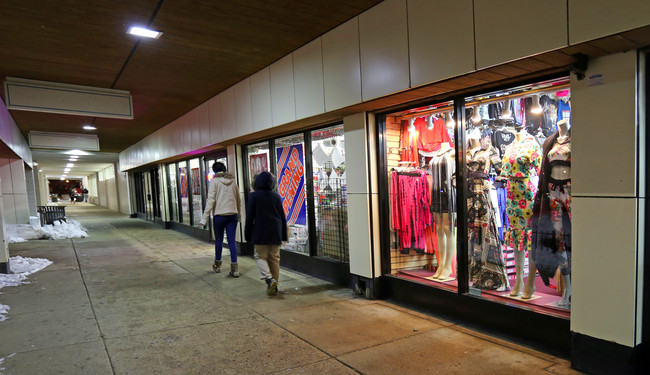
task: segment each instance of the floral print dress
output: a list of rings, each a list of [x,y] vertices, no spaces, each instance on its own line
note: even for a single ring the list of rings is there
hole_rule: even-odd
[[[468,213],[469,261],[469,275],[472,287],[489,290],[504,290],[510,287],[506,272],[502,243],[498,236],[495,211],[489,195],[491,186],[488,179],[489,170],[493,164],[496,170],[500,169],[501,161],[495,148],[491,146],[487,148],[467,151],[468,185],[469,189],[467,203]]]
[[[533,200],[537,190],[537,183],[532,181],[531,178],[539,175],[542,157],[541,146],[532,136],[527,136],[523,139],[512,143],[506,148],[502,162],[501,176],[506,177],[508,181],[507,188],[507,197],[506,212],[510,225],[505,236],[505,242],[516,250],[531,250],[531,228],[529,222],[532,216],[532,210]]]

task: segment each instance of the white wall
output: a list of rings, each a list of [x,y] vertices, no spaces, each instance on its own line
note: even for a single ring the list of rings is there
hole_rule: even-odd
[[[131,201],[129,193],[128,182],[128,172],[116,172],[116,178],[117,190],[116,188],[119,212],[126,214],[131,214],[132,212],[130,204]]]
[[[640,343],[642,297],[643,261],[642,237],[645,229],[643,213],[644,189],[637,189],[637,183],[641,183],[637,170],[639,131],[636,100],[637,52],[633,51],[590,60],[586,79],[579,81],[572,76],[572,230],[572,305],[571,328],[574,332],[632,347]],[[596,85],[588,78],[593,75],[602,75],[602,84]]]
[[[6,223],[15,224],[24,224],[29,223],[29,207],[26,183],[25,178],[25,170],[23,160],[19,159],[0,159],[0,174],[3,205],[3,215]]]

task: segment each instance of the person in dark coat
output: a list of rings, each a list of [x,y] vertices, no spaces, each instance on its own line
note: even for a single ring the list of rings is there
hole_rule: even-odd
[[[267,295],[274,295],[278,292],[280,249],[281,243],[288,239],[286,218],[281,197],[273,191],[275,183],[275,177],[270,173],[265,171],[256,176],[253,187],[255,191],[250,194],[247,206],[245,229],[245,240],[254,244],[256,260],[260,271],[261,278],[267,282]]]

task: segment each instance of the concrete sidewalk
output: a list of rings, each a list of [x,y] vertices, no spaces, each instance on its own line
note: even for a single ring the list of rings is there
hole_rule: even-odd
[[[10,255],[47,258],[55,263],[28,277],[29,284],[1,289],[0,303],[11,306],[6,321],[0,323],[0,358],[4,358],[1,374],[391,374],[575,374],[566,360],[498,339],[446,321],[412,311],[384,301],[366,300],[355,296],[351,290],[281,268],[280,295],[267,298],[254,261],[247,257],[240,257],[240,279],[212,272],[213,246],[171,230],[164,230],[152,224],[98,207],[66,206],[68,216],[80,222],[88,229],[89,237],[84,239],[49,241],[45,240],[9,245]],[[224,270],[228,269],[229,257],[224,255]]]

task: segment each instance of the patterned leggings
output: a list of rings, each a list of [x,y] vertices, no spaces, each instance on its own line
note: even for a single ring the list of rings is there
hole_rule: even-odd
[[[555,180],[551,179],[549,183],[549,198],[550,214],[555,234],[555,239],[558,251],[557,253],[561,275],[570,275],[571,252],[567,250],[567,244],[570,245],[571,237],[571,185],[570,180]]]
[[[505,242],[516,250],[531,250],[531,229],[528,223],[532,215],[532,210],[533,200],[537,189],[536,185],[526,178],[512,178],[508,180],[507,189],[507,204],[506,211],[510,226],[505,235]]]

